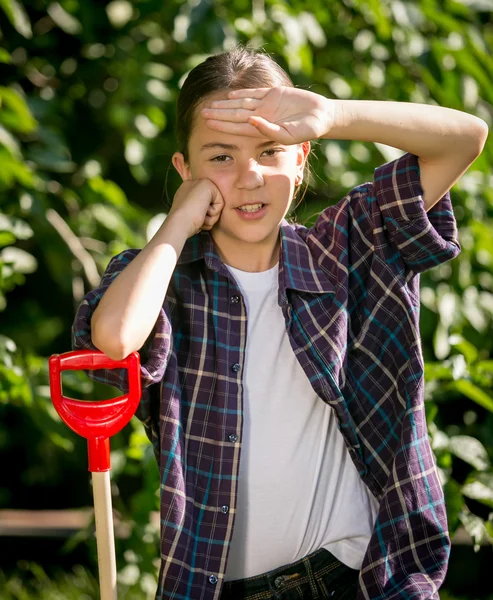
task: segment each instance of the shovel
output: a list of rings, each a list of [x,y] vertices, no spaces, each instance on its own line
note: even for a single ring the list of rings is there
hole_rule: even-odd
[[[79,350],[51,356],[49,360],[50,385],[52,402],[59,415],[69,428],[83,437],[87,438],[89,470],[92,474],[100,591],[100,600],[117,600],[117,578],[110,480],[110,448],[109,437],[116,434],[129,422],[137,407],[141,396],[140,357],[136,351],[122,360],[114,361],[101,352],[90,350]],[[127,368],[129,389],[128,394],[104,401],[82,401],[62,396],[61,371],[71,370],[120,369]]]

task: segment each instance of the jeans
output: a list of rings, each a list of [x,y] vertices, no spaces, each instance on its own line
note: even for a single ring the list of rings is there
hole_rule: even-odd
[[[359,571],[351,568],[342,563],[326,549],[321,549],[296,562],[253,577],[239,580],[225,582],[220,600],[258,600],[277,599],[288,600],[311,599],[356,600],[357,586]]]

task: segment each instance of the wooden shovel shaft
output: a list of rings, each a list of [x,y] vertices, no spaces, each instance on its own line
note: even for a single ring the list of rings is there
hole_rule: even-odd
[[[110,471],[92,472],[93,491],[95,515],[98,562],[100,593],[101,600],[117,600],[117,578],[112,507],[110,479]]]

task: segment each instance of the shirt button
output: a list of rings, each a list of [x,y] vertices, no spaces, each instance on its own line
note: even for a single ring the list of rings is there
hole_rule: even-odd
[[[209,578],[209,582],[212,584],[216,584],[218,580],[217,576],[213,575],[212,574]]]
[[[230,298],[231,303],[235,304],[240,302],[240,296],[236,295],[235,295]]]
[[[225,505],[221,507],[221,510],[223,514],[227,514],[229,510],[229,506]]]
[[[239,371],[241,367],[239,363],[236,363],[232,365],[232,368],[231,366],[233,372],[237,372]]]
[[[230,434],[228,438],[230,442],[232,442],[233,443],[238,441],[238,436],[235,434]]]

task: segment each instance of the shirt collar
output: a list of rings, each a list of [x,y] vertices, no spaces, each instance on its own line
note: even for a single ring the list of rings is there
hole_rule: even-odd
[[[279,275],[281,297],[286,297],[285,290],[290,289],[310,293],[335,293],[335,285],[330,279],[329,273],[321,268],[314,258],[307,244],[287,221],[283,220],[281,226],[281,251]],[[184,264],[204,259],[207,266],[213,271],[225,273],[223,263],[217,252],[209,232],[202,232],[188,239],[178,260],[178,264]]]
[[[185,264],[204,259],[206,264],[211,270],[219,272],[224,265],[218,254],[213,242],[211,235],[207,231],[203,231],[198,234],[193,236],[187,240],[181,253],[178,259],[178,264]]]

